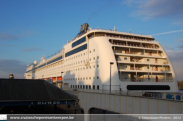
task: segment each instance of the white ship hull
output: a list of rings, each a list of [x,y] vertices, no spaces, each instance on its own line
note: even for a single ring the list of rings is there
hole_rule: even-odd
[[[178,92],[177,80],[176,79],[173,67],[165,51],[159,43],[151,36],[120,32],[104,30],[87,30],[87,32],[71,41],[66,44],[60,53],[51,58],[46,60],[43,58],[39,64],[33,64],[28,66],[27,70],[25,74],[25,78],[30,79],[51,79],[54,81],[63,81],[63,85],[67,86],[70,88],[80,88],[109,90],[110,80],[110,73],[111,75],[111,90],[120,90],[142,91],[140,90],[151,92],[149,91],[168,92]],[[110,66],[110,62],[115,63]]]

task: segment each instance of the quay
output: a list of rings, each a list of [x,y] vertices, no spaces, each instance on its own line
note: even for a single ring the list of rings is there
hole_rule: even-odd
[[[177,100],[162,98],[143,97],[140,92],[129,92],[125,94],[124,92],[120,93],[116,92],[117,93],[113,92],[112,94],[98,90],[89,91],[85,90],[79,90],[74,89],[75,91],[71,89],[64,89],[68,92],[77,96],[79,100],[79,106],[83,109],[85,114],[91,114],[94,109],[104,110],[103,111],[104,115],[106,111],[110,111],[115,113],[118,114],[140,114],[138,115],[147,114],[158,114],[156,115],[165,114],[169,115],[174,114],[183,114],[183,101],[181,100]],[[90,115],[86,115],[84,120],[88,121],[91,119]]]

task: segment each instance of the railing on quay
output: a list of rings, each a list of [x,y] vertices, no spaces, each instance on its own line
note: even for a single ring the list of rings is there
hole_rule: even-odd
[[[170,100],[183,101],[183,94],[181,93],[177,93],[161,92],[153,92],[137,91],[128,91],[120,90],[122,91],[118,90],[111,90],[111,94],[113,95],[130,96],[142,97],[147,98],[152,98],[163,99]],[[73,95],[75,92],[75,96],[77,92],[78,95],[78,92],[90,92],[97,93],[106,94],[110,94],[109,90],[95,89],[85,89],[69,88],[63,88],[63,90],[66,90],[72,93]]]

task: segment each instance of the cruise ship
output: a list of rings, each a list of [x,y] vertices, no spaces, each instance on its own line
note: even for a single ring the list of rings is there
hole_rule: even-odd
[[[40,79],[49,80],[53,83],[57,84],[57,86],[61,86],[61,85],[65,88],[69,88],[101,90],[109,90],[111,87],[111,90],[139,91],[156,92],[178,92],[178,87],[176,78],[174,70],[172,65],[165,51],[161,45],[150,35],[146,35],[123,32],[120,32],[115,30],[95,29],[89,28],[89,26],[86,22],[85,24],[81,25],[80,31],[75,38],[70,41],[69,40],[65,46],[58,52],[49,57],[45,58],[44,54],[39,63],[35,61],[27,66],[26,72],[24,75],[26,79]]]

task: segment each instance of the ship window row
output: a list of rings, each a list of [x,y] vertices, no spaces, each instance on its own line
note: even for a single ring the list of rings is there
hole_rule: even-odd
[[[84,45],[83,45],[75,49],[70,51],[65,54],[65,57],[67,57],[79,52],[84,50],[87,49],[87,44],[86,44]]]
[[[88,62],[88,59],[85,60],[76,62],[77,63],[67,64],[69,65],[64,65],[64,67],[67,67],[75,65],[82,63]],[[91,61],[92,59],[90,57],[89,61]],[[96,58],[94,57],[93,58],[94,61]],[[97,59],[99,59],[99,56],[98,57],[97,55]]]
[[[43,70],[49,68],[56,67],[54,66],[60,65],[64,63],[63,61],[61,61],[51,64],[47,65],[46,67],[46,65],[43,67],[36,70]],[[84,63],[88,61],[88,59],[85,60],[76,62],[76,63],[69,64],[67,65],[61,66],[61,68],[66,67],[67,67],[75,65],[82,63]],[[91,69],[91,65],[90,67],[86,67],[87,70],[88,68]],[[97,59],[99,59],[99,56],[97,56]],[[95,60],[95,57],[93,57],[93,60]],[[99,67],[99,65],[96,66]],[[93,66],[94,68],[96,67],[94,66]],[[90,60],[91,62],[91,57]],[[60,67],[59,66],[59,68],[60,68]]]
[[[69,81],[74,80],[72,81],[77,80],[88,80],[95,79],[99,79],[99,76],[95,77],[84,77],[76,78],[72,78],[64,79],[64,81]]]
[[[68,59],[65,59],[65,61],[68,61],[74,59],[83,55],[85,55],[85,53],[82,53],[84,54],[74,56]],[[86,54],[87,56],[87,51]]]
[[[84,37],[80,39],[75,42],[72,43],[72,48],[86,41],[86,37]]]
[[[82,54],[81,55],[77,55],[68,59],[65,59],[65,61],[68,61],[76,58],[82,56]],[[95,49],[93,49],[93,52],[95,52]],[[99,56],[97,56],[97,59],[99,59]],[[84,56],[86,54],[84,53],[83,53]],[[95,61],[95,56],[94,59]],[[90,52],[91,54],[91,51]],[[86,53],[87,55],[87,52]]]
[[[67,70],[66,73],[68,72],[81,71],[79,70],[91,69],[92,67],[92,66],[88,66],[90,67],[85,67],[73,69],[71,70]],[[94,69],[95,67],[99,68],[99,65],[93,65],[93,67]]]
[[[36,69],[39,70],[43,70],[49,68],[55,67],[55,66],[63,64],[63,61],[58,61],[60,62],[51,63],[53,64],[46,65],[43,67]]]
[[[47,62],[39,66],[34,68],[34,69],[32,69],[26,72],[29,72],[35,70],[37,71],[43,70],[49,68],[51,68],[61,64],[63,64],[63,61],[58,61],[58,60],[62,59],[62,56],[59,57],[51,61]],[[57,61],[57,62],[56,62]]]
[[[91,86],[92,85],[71,85],[71,88],[82,89],[91,89]],[[100,88],[99,89],[99,85],[93,85],[93,88],[92,89],[95,89],[95,86],[98,91]]]
[[[79,70],[91,69],[92,67],[92,66],[88,66],[90,67],[85,67],[73,69],[71,70],[67,70],[66,73],[68,72],[81,71]],[[95,67],[99,68],[99,65],[93,65],[93,67],[94,69]],[[66,66],[62,66],[61,68],[65,67]],[[43,69],[45,69],[44,67]],[[51,67],[51,66],[50,65],[50,67]],[[49,68],[49,67],[48,66],[48,68]]]

